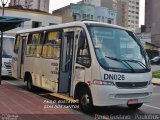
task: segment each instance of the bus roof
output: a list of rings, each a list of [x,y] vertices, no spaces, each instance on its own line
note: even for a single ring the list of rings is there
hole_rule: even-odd
[[[91,25],[98,25],[102,26],[111,27],[115,28],[122,29],[130,31],[131,30],[129,30],[126,28],[116,25],[106,23],[91,21],[78,21],[74,22],[65,23],[54,25],[42,27],[29,29],[18,31],[17,34],[24,33],[34,32],[39,31],[48,30],[60,28],[71,27],[78,26],[76,27],[81,26],[85,26],[86,24]]]

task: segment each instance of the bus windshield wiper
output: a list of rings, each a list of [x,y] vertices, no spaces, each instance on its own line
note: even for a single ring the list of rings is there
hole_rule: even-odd
[[[114,60],[120,62],[128,68],[130,68],[131,71],[136,72],[132,66],[128,64],[128,62],[127,61],[116,58],[107,56],[104,57],[111,59],[112,60]],[[126,64],[127,64],[127,65],[126,66]]]
[[[125,60],[125,61],[138,63],[140,66],[148,70],[150,70],[145,64],[140,61],[134,60]]]

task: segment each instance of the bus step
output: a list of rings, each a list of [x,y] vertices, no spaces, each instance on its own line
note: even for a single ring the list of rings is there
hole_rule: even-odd
[[[46,94],[57,98],[58,98],[68,101],[72,103],[78,103],[78,100],[76,100],[71,97],[66,96],[65,94],[57,93],[48,93],[50,94]]]

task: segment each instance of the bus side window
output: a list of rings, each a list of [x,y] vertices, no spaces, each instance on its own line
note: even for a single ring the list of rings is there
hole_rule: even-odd
[[[17,35],[16,37],[14,49],[14,53],[16,53],[17,55],[18,51],[20,42],[20,35]]]
[[[43,49],[42,54],[43,57],[48,58],[59,59],[60,55],[60,47],[62,35],[61,32],[57,31],[49,31],[51,32],[47,32],[45,38]]]
[[[33,56],[40,57],[41,55],[43,40],[43,33],[42,32],[40,33],[34,33],[29,35],[29,37],[27,45],[26,55],[29,56]]]
[[[78,40],[78,46],[77,57],[76,61],[77,63],[86,67],[90,67],[91,63],[91,58],[90,54],[89,47],[86,35],[80,35],[80,36]],[[81,32],[80,34],[82,34]]]

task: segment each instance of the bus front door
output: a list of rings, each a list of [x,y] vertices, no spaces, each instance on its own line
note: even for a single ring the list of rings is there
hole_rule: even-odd
[[[18,55],[17,68],[17,78],[21,78],[19,79],[23,78],[23,72],[24,58],[24,51],[26,43],[26,39],[27,37],[26,36],[22,36],[21,38],[22,40],[20,42],[19,50],[18,51]]]
[[[74,45],[73,47],[74,41],[74,32],[65,32],[64,35],[64,37],[62,41],[61,52],[60,64],[59,79],[58,88],[58,92],[63,93],[69,93],[70,89],[71,79],[72,70],[73,54],[74,50],[73,49]]]

